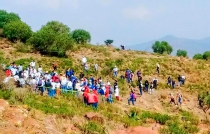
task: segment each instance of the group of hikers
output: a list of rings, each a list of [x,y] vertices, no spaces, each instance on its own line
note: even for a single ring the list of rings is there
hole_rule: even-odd
[[[85,105],[92,105],[93,108],[96,109],[98,108],[99,94],[101,99],[102,97],[102,101],[106,101],[112,104],[114,99],[113,94],[118,102],[120,99],[118,83],[117,79],[114,80],[113,87],[109,81],[103,81],[101,77],[95,79],[93,75],[88,76],[87,78],[83,72],[80,73],[78,77],[75,74],[74,70],[70,68],[66,69],[64,73],[57,73],[57,65],[55,61],[52,65],[52,72],[44,71],[41,66],[37,68],[35,61],[31,61],[31,62],[25,70],[22,65],[16,65],[13,61],[9,67],[5,69],[7,78],[3,81],[5,82],[9,81],[10,78],[14,78],[16,82],[18,87],[23,87],[29,84],[32,88],[32,91],[39,92],[42,96],[46,92],[51,97],[62,94],[62,93],[71,92],[72,94],[76,93],[77,97],[80,93],[82,95]],[[138,83],[138,87],[140,96],[142,96],[144,91],[152,94],[157,87],[158,83],[158,79],[156,78],[149,82],[148,80],[142,81],[142,76],[140,71],[136,71],[136,75]],[[136,92],[131,84],[134,80],[134,73],[128,67],[125,71],[125,75],[120,76],[121,79],[125,79],[130,86],[131,91],[128,100],[129,106],[131,101],[134,106],[135,105],[136,97]],[[84,55],[81,60],[82,62],[82,66],[84,67],[84,71],[88,71],[87,60]],[[118,77],[118,69],[116,65],[113,69],[113,77],[116,78]],[[169,77],[167,83],[174,88],[176,83]],[[178,79],[179,85],[184,84],[185,77],[179,76]],[[179,92],[178,98],[178,102],[181,106],[182,97]],[[98,65],[94,63],[94,70],[98,72]],[[173,96],[171,93],[171,99],[170,103],[175,103],[175,99],[172,100]],[[158,63],[156,72],[159,73],[160,67]]]

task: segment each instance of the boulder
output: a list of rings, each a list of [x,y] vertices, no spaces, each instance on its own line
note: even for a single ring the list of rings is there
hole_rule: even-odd
[[[89,112],[90,113],[86,113],[84,117],[88,120],[95,121],[102,124],[104,123],[104,121],[103,117],[102,117],[98,114],[97,113]]]

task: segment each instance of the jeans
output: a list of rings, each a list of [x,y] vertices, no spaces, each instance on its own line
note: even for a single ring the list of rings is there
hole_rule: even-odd
[[[114,71],[113,76],[116,77],[117,77],[118,72],[116,71]]]
[[[97,103],[92,103],[92,108],[95,110],[99,109],[98,108],[98,103],[96,102]]]
[[[43,95],[44,91],[44,87],[42,86],[43,87],[39,87],[40,92],[41,90],[41,95]]]
[[[140,93],[141,96],[142,94],[142,87],[139,87]]]
[[[108,102],[111,103],[113,102],[112,98],[112,94],[109,94],[108,98],[107,99]]]
[[[128,103],[130,106],[130,100],[134,106],[134,102],[135,100],[131,98],[129,100],[128,98]]]
[[[148,86],[145,86],[145,89],[148,93]]]
[[[129,76],[127,79],[128,84],[129,83],[131,82],[131,78]]]
[[[62,92],[68,92],[66,91],[67,87],[66,85],[65,85],[61,85]]]

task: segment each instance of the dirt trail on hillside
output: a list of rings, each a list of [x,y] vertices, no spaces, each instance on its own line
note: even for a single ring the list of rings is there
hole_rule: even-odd
[[[202,109],[201,110],[198,106],[197,98],[195,94],[192,94],[192,95],[187,92],[180,91],[177,89],[172,90],[172,89],[159,90],[155,90],[152,95],[144,91],[142,96],[139,95],[139,90],[136,89],[137,97],[134,108],[135,107],[137,107],[142,109],[145,110],[155,111],[156,112],[169,114],[167,113],[176,114],[177,114],[180,108],[181,109],[191,112],[197,116],[198,116],[200,120],[204,120],[205,118],[205,114]],[[168,98],[169,94],[169,93],[173,93],[173,94],[175,97],[177,92],[180,92],[183,96],[183,102],[182,106],[176,106],[173,104],[169,105],[169,103],[170,99]],[[128,105],[127,103],[127,99],[129,96],[129,92],[128,90],[128,95],[123,97],[121,102],[123,106],[123,107],[130,108],[128,107],[133,107],[132,105]],[[162,95],[162,99],[161,97]]]

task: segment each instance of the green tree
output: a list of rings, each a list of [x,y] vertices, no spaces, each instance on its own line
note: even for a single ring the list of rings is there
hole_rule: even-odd
[[[161,54],[165,53],[170,54],[172,54],[170,53],[174,50],[173,49],[168,43],[169,42],[163,41],[162,42],[156,41],[155,44],[152,45],[153,52]]]
[[[179,51],[178,49],[176,55],[179,56],[187,57],[187,52],[188,51],[184,50],[179,49]]]
[[[17,14],[13,13],[9,13],[4,10],[0,10],[0,28],[1,28],[5,27],[3,26],[10,22],[15,21],[20,21],[20,18]]]
[[[30,27],[31,26],[29,26],[25,23],[21,21],[14,21],[10,22],[5,25],[4,24],[3,31],[3,36],[14,42],[15,41],[19,40],[23,42],[26,42],[27,39],[31,37],[32,33],[32,31]]]
[[[203,55],[198,53],[199,54],[195,54],[193,57],[193,59],[203,59]]]
[[[115,41],[108,39],[105,41],[104,41],[106,45],[107,45],[111,44]]]
[[[64,56],[66,51],[72,48],[73,42],[72,38],[70,34],[70,28],[62,23],[57,21],[50,21],[34,34],[28,41],[30,43],[34,46],[34,48],[44,54],[49,54],[57,56]]]
[[[81,44],[79,43],[83,44],[87,43],[91,41],[91,36],[89,32],[85,30],[81,29],[77,29],[72,32],[72,37],[77,44]]]
[[[206,51],[205,53],[204,51],[203,58],[203,59],[207,60],[210,59],[210,51]]]

